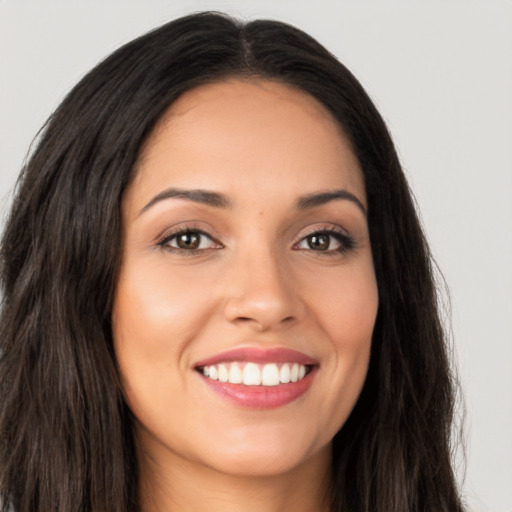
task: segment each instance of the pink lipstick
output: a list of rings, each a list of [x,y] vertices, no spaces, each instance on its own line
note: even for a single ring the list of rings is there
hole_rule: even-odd
[[[279,407],[295,400],[305,393],[311,385],[319,365],[317,360],[297,351],[283,348],[265,349],[249,347],[227,351],[201,361],[194,365],[195,370],[200,374],[204,382],[217,394],[241,407],[264,409]]]

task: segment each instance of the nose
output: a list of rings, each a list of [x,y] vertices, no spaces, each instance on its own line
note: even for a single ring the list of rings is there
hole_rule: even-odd
[[[225,302],[224,311],[226,319],[230,322],[249,327],[258,332],[274,330],[296,323],[301,317],[303,310],[303,305],[299,297],[296,283],[285,263],[281,262],[269,251],[259,251],[258,255],[254,255],[250,258],[240,258],[229,276],[228,295]]]

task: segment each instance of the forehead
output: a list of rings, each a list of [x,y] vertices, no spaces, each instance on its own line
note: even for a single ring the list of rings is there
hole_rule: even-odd
[[[259,117],[266,119],[268,114],[262,106],[268,104],[281,113],[286,111],[289,115],[294,109],[296,113],[302,112],[313,118],[329,123],[332,129],[341,133],[341,128],[331,113],[315,98],[301,89],[282,82],[259,79],[230,78],[219,82],[215,82],[199,86],[184,93],[173,102],[156,127],[153,136],[158,136],[159,132],[168,128],[170,123],[175,123],[179,120],[183,122],[185,115],[191,122],[207,114],[211,116],[221,116],[227,120],[233,117],[240,121],[241,117],[234,106],[243,104],[244,110],[250,120],[255,121]]]
[[[231,79],[225,81],[201,86],[185,93],[175,101],[164,115],[142,148],[137,165],[133,184],[143,194],[145,189],[153,193],[167,181],[166,186],[216,188],[222,179],[232,187],[238,182],[255,190],[274,192],[280,188],[296,188],[296,194],[322,189],[329,188],[348,188],[357,193],[365,204],[364,183],[359,163],[340,125],[323,105],[310,95],[291,86],[279,82]]]

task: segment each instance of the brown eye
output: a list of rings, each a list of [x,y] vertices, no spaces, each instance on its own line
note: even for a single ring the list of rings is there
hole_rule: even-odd
[[[315,234],[311,235],[306,238],[308,246],[310,249],[318,251],[325,251],[329,249],[331,239],[331,235],[323,233]]]
[[[190,250],[195,250],[199,248],[201,241],[201,235],[197,233],[193,232],[186,232],[176,236],[176,246],[181,249]]]
[[[308,235],[301,239],[294,247],[297,250],[305,250],[319,252],[323,252],[327,255],[334,255],[346,252],[354,248],[354,241],[349,235],[338,231],[330,230],[319,230]]]
[[[211,236],[207,233],[199,230],[184,230],[168,236],[163,239],[159,244],[161,247],[171,251],[179,251],[190,252],[218,248],[223,246],[213,240]]]

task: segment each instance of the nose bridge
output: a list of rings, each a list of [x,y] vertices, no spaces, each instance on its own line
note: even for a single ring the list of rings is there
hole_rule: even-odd
[[[236,263],[232,267],[225,312],[228,320],[243,323],[249,323],[259,330],[265,330],[297,318],[299,314],[299,303],[290,269],[287,266],[286,258],[277,251],[268,246],[260,247],[256,250],[247,250],[238,254]]]

